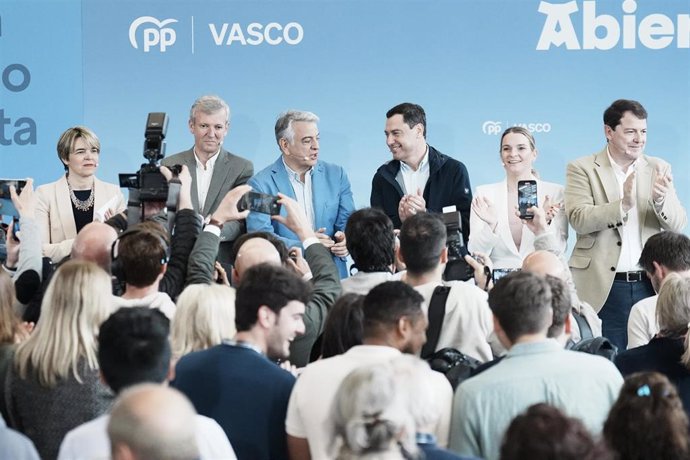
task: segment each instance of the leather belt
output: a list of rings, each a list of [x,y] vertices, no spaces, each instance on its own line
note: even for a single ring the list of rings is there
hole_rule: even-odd
[[[646,277],[645,271],[629,271],[627,272],[617,272],[614,279],[618,281],[625,281],[630,283],[635,282],[639,282],[643,281]]]

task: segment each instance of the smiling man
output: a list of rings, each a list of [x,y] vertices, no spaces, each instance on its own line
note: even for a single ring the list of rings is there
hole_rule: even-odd
[[[603,334],[622,350],[626,348],[628,315],[633,304],[644,298],[654,295],[653,287],[638,263],[643,246],[649,237],[663,230],[681,231],[687,223],[686,212],[679,201],[673,186],[670,164],[661,159],[644,155],[647,132],[647,112],[638,101],[620,99],[614,102],[605,110],[603,118],[607,146],[599,153],[578,159],[568,164],[565,194],[565,207],[571,225],[577,233],[577,239],[569,263],[580,298],[594,307],[602,320]]]
[[[253,174],[253,166],[251,162],[229,152],[223,148],[223,142],[229,130],[230,110],[226,102],[217,96],[207,95],[197,99],[190,109],[189,128],[194,138],[194,146],[190,149],[163,159],[162,164],[169,167],[176,164],[187,165],[192,177],[192,202],[194,210],[207,217],[216,210],[228,191],[239,185],[245,184]],[[221,243],[218,260],[226,261],[233,241],[243,232],[243,222],[235,221],[223,226],[221,233]]]
[[[270,360],[287,359],[290,344],[295,337],[304,332],[303,314],[310,295],[309,285],[285,268],[264,264],[247,269],[237,290],[235,304],[237,333],[233,340],[202,351],[186,355],[178,362],[173,385],[190,399],[198,413],[214,419],[225,431],[239,459],[287,459],[287,449],[284,423],[289,397],[295,381],[294,376]]]
[[[348,277],[346,258],[348,254],[344,232],[347,219],[354,209],[354,203],[348,176],[342,167],[319,160],[320,152],[320,141],[318,125],[319,118],[311,112],[291,110],[280,114],[275,125],[275,138],[282,154],[275,162],[256,174],[249,182],[254,191],[274,195],[282,193],[296,200],[306,215],[320,242],[329,249],[339,270],[341,278]],[[247,217],[247,228],[249,232],[258,231],[266,231],[275,233],[285,242],[288,248],[302,246],[297,235],[277,220],[270,220],[269,215],[253,212]],[[286,215],[286,210],[281,210],[282,215]]]
[[[385,128],[386,142],[393,156],[392,160],[379,167],[373,179],[370,202],[371,206],[383,209],[393,222],[396,229],[408,217],[422,211],[441,212],[444,206],[455,205],[462,217],[462,232],[466,244],[469,236],[469,219],[472,196],[468,172],[463,163],[441,153],[433,147],[428,145],[426,139],[426,116],[423,108],[417,104],[402,103],[389,110],[386,115],[387,119]]]

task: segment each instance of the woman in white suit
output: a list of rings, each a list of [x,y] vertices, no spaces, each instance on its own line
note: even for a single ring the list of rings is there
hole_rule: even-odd
[[[517,186],[519,180],[537,180],[538,204],[547,210],[547,217],[550,221],[549,231],[555,232],[563,252],[565,252],[568,229],[567,219],[562,209],[564,194],[564,186],[539,180],[532,166],[537,156],[534,138],[527,129],[520,127],[510,127],[501,136],[500,153],[503,166],[506,172],[506,179],[501,182],[477,187],[471,208],[470,233],[468,248],[470,252],[479,252],[489,255],[494,268],[520,268],[525,256],[534,251],[534,240],[535,236],[516,214],[518,201]]]
[[[37,199],[36,216],[41,232],[43,247],[43,255],[51,258],[54,262],[58,262],[70,253],[73,241],[79,231],[87,224],[95,220],[102,221],[125,209],[124,198],[119,186],[98,180],[95,176],[99,161],[100,143],[96,135],[88,128],[81,126],[76,126],[66,130],[61,136],[57,145],[57,153],[67,173],[55,182],[38,187],[36,191]]]

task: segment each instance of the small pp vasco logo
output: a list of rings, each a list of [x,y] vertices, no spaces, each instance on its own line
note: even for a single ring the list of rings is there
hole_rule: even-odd
[[[150,16],[143,16],[134,20],[131,24],[129,30],[129,38],[132,48],[139,49],[137,41],[137,31],[140,26],[146,24],[151,24],[156,27],[147,27],[142,30],[143,44],[143,48],[144,52],[149,52],[152,47],[157,47],[161,53],[165,52],[167,48],[173,45],[176,40],[176,33],[174,29],[170,27],[164,27],[169,24],[178,23],[177,19],[166,19],[162,21]]]
[[[482,130],[484,134],[491,135],[498,135],[502,130],[502,123],[499,121],[485,121],[482,125]]]
[[[528,130],[531,133],[547,133],[551,131],[551,124],[547,122],[537,123],[510,123],[508,122],[504,123],[500,121],[485,121],[482,125],[482,130],[484,134],[491,135],[497,135],[501,134],[503,130],[502,126],[511,127],[521,127]]]

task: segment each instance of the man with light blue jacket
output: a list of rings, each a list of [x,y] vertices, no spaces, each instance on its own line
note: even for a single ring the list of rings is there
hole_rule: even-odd
[[[345,171],[342,167],[319,160],[319,133],[317,123],[319,119],[314,113],[291,110],[281,114],[276,121],[275,130],[276,140],[282,154],[275,162],[256,174],[248,182],[254,191],[274,195],[282,193],[296,200],[312,224],[319,241],[330,250],[342,278],[348,275],[346,261],[348,254],[344,231],[347,220],[355,208],[349,180]],[[301,246],[299,238],[285,226],[264,214],[253,212],[247,217],[247,228],[249,232],[268,231],[277,234],[289,248]]]

